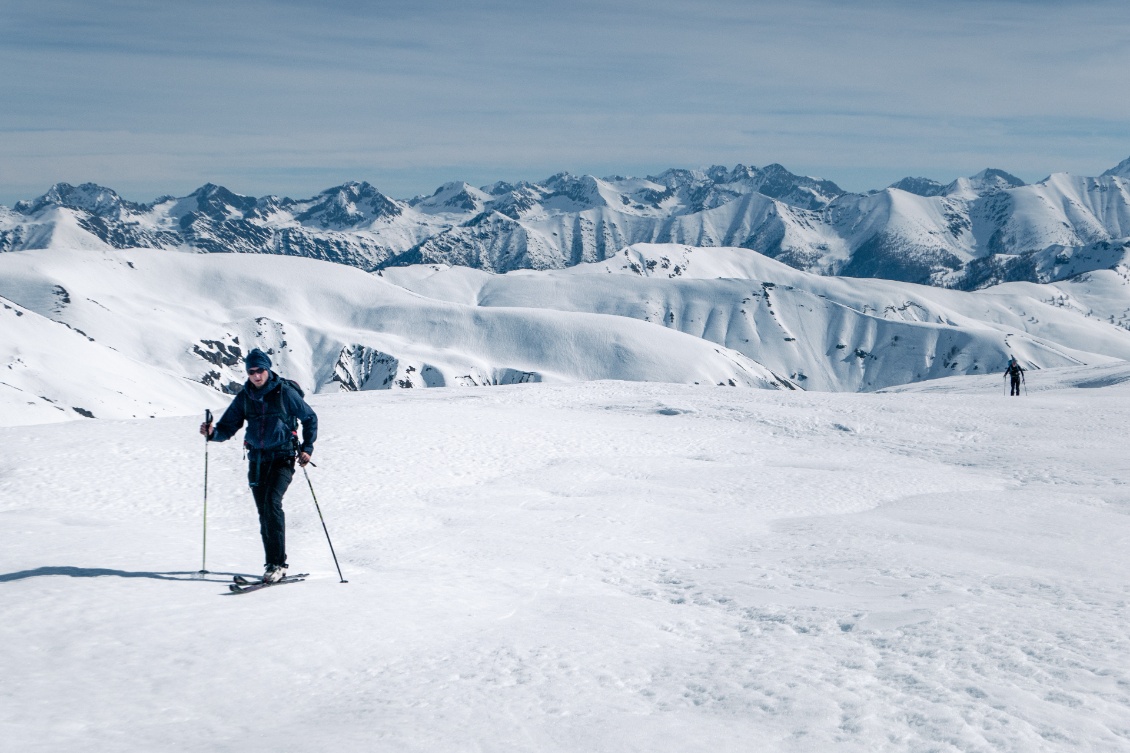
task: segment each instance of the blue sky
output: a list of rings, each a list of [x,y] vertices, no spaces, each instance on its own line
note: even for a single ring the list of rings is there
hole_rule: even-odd
[[[781,163],[795,172],[832,179],[848,190],[879,188],[909,174],[945,181],[995,166],[1032,181],[1059,170],[1095,176],[1130,155],[1130,67],[1126,61],[1130,6],[1125,0],[1062,3],[1038,0],[870,0],[863,2],[697,0],[510,1],[291,0],[1,0],[0,10],[0,205],[37,196],[55,182],[99,182],[138,202],[164,194],[183,195],[209,181],[243,194],[305,197],[347,180],[366,180],[396,198],[431,192],[443,182],[540,179],[556,172],[646,175],[671,167]]]

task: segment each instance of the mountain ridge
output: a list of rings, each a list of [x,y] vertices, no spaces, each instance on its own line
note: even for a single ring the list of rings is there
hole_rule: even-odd
[[[1096,178],[1056,173],[1032,185],[996,167],[944,185],[927,178],[905,178],[884,189],[862,194],[846,192],[831,181],[793,174],[781,165],[672,169],[644,178],[556,174],[539,182],[497,183],[477,188],[459,180],[442,185],[432,195],[395,200],[365,181],[349,181],[306,199],[242,196],[210,182],[184,197],[162,196],[149,203],[131,202],[99,184],[56,184],[41,196],[0,210],[0,252],[76,243],[75,232],[89,235],[80,245],[101,244],[114,248],[148,247],[190,251],[283,254],[333,261],[369,271],[419,263],[458,264],[500,273],[520,269],[556,269],[604,260],[636,242],[748,248],[808,272],[855,277],[872,277],[971,290],[1007,280],[1053,281],[1057,271],[1044,257],[1085,256],[1099,244],[1130,244],[1130,158]]]

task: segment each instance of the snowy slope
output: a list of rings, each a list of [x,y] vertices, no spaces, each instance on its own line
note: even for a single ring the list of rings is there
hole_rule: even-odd
[[[50,319],[0,297],[0,404],[3,414],[2,425],[44,423],[85,417],[143,417],[183,413],[188,406],[199,405],[213,398],[214,392],[201,384],[173,374],[152,363],[135,360],[110,347],[95,341],[81,330]]]
[[[414,390],[313,396],[323,429],[310,476],[348,584],[340,584],[304,478],[297,479],[286,499],[290,564],[311,580],[238,597],[228,595],[224,580],[261,569],[257,524],[237,443],[210,446],[207,578],[193,578],[201,563],[203,445],[193,417],[0,428],[0,589],[5,607],[0,626],[0,732],[6,749],[31,753],[169,750],[216,753],[413,751],[883,753],[914,751],[1122,752],[1130,743],[1130,672],[1125,555],[1130,536],[1129,466],[1121,440],[1130,419],[1130,386],[1054,390],[1055,373],[1031,373],[1029,398],[1003,399],[996,377],[959,377],[943,393],[850,395],[610,382],[462,390]]]
[[[973,293],[883,281],[828,277],[805,273],[746,250],[638,244],[611,260],[557,271],[492,275],[471,269],[428,266],[383,270],[383,277],[429,297],[488,307],[534,307],[613,314],[656,323],[730,347],[813,390],[867,390],[962,373],[1000,373],[1012,354],[1028,367],[1049,368],[1130,358],[1130,332],[1118,325],[1130,312],[1130,293],[1123,279],[1110,272],[1111,284],[1097,290],[1094,280],[1052,285],[1012,284]],[[1117,309],[1119,321],[1109,319]]]
[[[389,269],[377,277],[341,265],[276,256],[196,255],[150,250],[48,250],[0,255],[0,290],[8,324],[0,338],[0,375],[8,424],[88,416],[121,418],[196,412],[205,387],[230,393],[242,383],[242,355],[256,345],[273,353],[280,370],[314,391],[619,379],[862,392],[959,374],[1000,373],[1011,354],[1033,370],[1130,359],[1130,271],[1099,271],[1054,284],[1010,283],[974,293],[888,282],[811,275],[744,249],[699,249],[670,245],[637,245],[608,261],[553,271],[493,275],[475,269],[426,266]]]
[[[957,271],[978,255],[969,231],[968,203],[945,196],[924,197],[898,189],[889,189],[864,197],[845,197],[829,208],[826,218],[851,251],[837,254],[839,261],[826,253],[815,261],[833,273],[857,277],[877,277],[915,282],[943,282],[946,273]],[[813,264],[793,265],[802,268],[813,268]]]
[[[107,418],[196,411],[204,383],[231,393],[243,380],[242,355],[255,346],[272,353],[280,371],[313,391],[502,384],[518,382],[616,379],[791,388],[791,384],[739,353],[689,335],[625,317],[544,309],[487,309],[425,298],[351,267],[299,258],[252,255],[197,255],[144,250],[44,250],[0,255],[0,294],[8,306],[0,347],[0,381],[7,384],[3,400],[27,404],[43,398]],[[73,330],[82,332],[82,348],[73,347]],[[92,404],[89,391],[97,389],[102,398]],[[13,382],[4,373],[31,375]]]
[[[1031,186],[1025,186],[1000,194],[996,201],[986,203],[986,209],[976,214],[974,230],[987,250],[1010,250],[1043,248],[1054,245],[1069,247],[1083,246],[1100,241],[1130,237],[1130,181],[1116,176],[1088,178],[1059,173]],[[1007,209],[1007,219],[1002,222],[997,218],[1002,209]]]
[[[1011,354],[1033,369],[1130,360],[1130,271],[1099,271],[1054,284],[1011,283],[974,293],[888,282],[811,275],[744,249],[699,249],[670,245],[637,245],[608,261],[553,271],[493,275],[475,269],[426,266],[388,269],[377,277],[340,265],[293,258],[253,255],[193,255],[151,250],[47,250],[0,255],[0,288],[10,325],[2,335],[6,424],[79,416],[132,417],[196,411],[202,385],[231,393],[242,382],[242,355],[257,345],[274,354],[280,370],[314,391],[616,379],[864,391],[959,374],[1000,373]]]

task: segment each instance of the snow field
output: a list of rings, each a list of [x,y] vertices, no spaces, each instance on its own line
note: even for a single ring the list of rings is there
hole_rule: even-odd
[[[312,572],[310,581],[237,597],[225,594],[230,573],[258,573],[262,548],[238,443],[209,446],[208,578],[199,580],[203,452],[194,417],[0,428],[0,581],[5,619],[0,620],[0,736],[13,750],[656,751],[1120,751],[1130,744],[1130,678],[1125,554],[1130,535],[1128,462],[1118,440],[1130,416],[1130,390],[1110,366],[1092,378],[1102,389],[1070,389],[1083,371],[1030,373],[1028,398],[1004,399],[997,377],[934,382],[931,393],[823,394],[614,382],[314,395],[322,432],[310,475],[349,585],[340,585],[301,472],[286,497],[291,570]]]

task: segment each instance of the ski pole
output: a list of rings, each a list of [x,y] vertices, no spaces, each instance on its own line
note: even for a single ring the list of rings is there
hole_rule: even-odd
[[[302,469],[309,486],[313,500],[326,536],[328,544],[338,572],[341,583],[347,583],[342,574],[327,528],[310,479],[305,467],[303,465]]]
[[[204,479],[203,531],[202,566],[199,575],[209,574],[206,568],[206,543],[207,521],[207,503],[208,481],[208,445],[210,438],[207,432],[211,428],[212,420],[212,415],[210,409],[206,409],[205,416],[206,431],[205,436]]]

